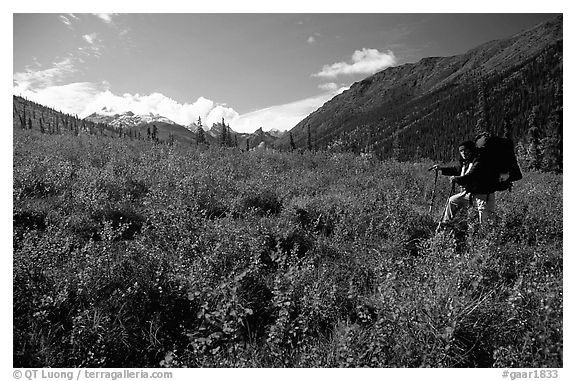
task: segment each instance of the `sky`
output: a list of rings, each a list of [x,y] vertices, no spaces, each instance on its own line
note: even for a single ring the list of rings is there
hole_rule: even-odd
[[[252,132],[257,128],[287,130],[352,84],[389,67],[417,61],[425,57],[461,54],[487,41],[508,37],[552,17],[551,13],[535,14],[336,13],[18,13],[13,13],[13,93],[65,112],[84,117],[105,107],[108,113],[131,111],[137,114],[151,113],[165,116],[182,125],[188,125],[200,118],[205,127],[224,119],[237,132]]]
[[[202,117],[204,124],[212,111],[212,118],[229,113],[235,129],[249,132],[259,127],[287,129],[342,89],[391,64],[398,65],[425,57],[459,54],[489,40],[510,36],[552,15],[548,14],[509,14],[521,12],[565,12],[564,29],[570,40],[575,25],[570,1],[523,2],[495,0],[475,1],[433,1],[389,2],[384,1],[336,2],[315,6],[311,0],[278,2],[263,9],[268,12],[296,12],[301,14],[264,15],[244,14],[240,12],[262,12],[262,5],[248,1],[189,2],[165,0],[133,9],[119,1],[77,2],[45,1],[30,5],[28,0],[2,3],[8,12],[0,12],[4,51],[12,51],[12,62],[5,60],[4,66],[12,66],[12,92],[65,111],[85,115],[105,106],[122,111],[128,107],[145,112],[162,113],[182,123]],[[6,253],[10,252],[12,197],[11,181],[5,181],[0,206]],[[564,199],[565,251],[574,252],[576,203],[571,196]],[[484,380],[488,374],[479,370],[437,369],[432,379],[455,380]],[[12,138],[11,133],[0,142],[3,162],[0,173],[3,179],[12,179]],[[3,289],[11,290],[12,256],[4,255],[2,265],[6,272],[2,278]],[[566,358],[573,358],[574,331],[569,323],[565,327]],[[565,99],[573,99],[574,71],[566,70],[564,74]],[[574,149],[565,152],[565,179],[574,177]],[[566,322],[575,317],[573,294],[567,292],[564,312]],[[565,67],[574,67],[573,43],[564,46]],[[167,15],[154,15],[163,12],[230,12],[235,14],[179,14],[174,20]],[[465,15],[428,13],[428,12],[502,12],[508,15]],[[5,94],[3,114],[8,124],[11,113],[11,94]],[[1,347],[4,359],[11,359],[12,345],[8,339]],[[574,124],[572,107],[564,108],[564,118],[568,125]],[[573,181],[565,181],[563,193],[570,195],[576,192]],[[564,130],[565,145],[575,141],[572,128]],[[564,256],[564,267],[574,269],[574,256]],[[574,290],[573,277],[565,277],[565,289]],[[1,319],[7,331],[11,326],[10,314]],[[373,376],[383,379],[389,374],[370,370]],[[563,374],[574,373],[574,367],[567,364]],[[90,12],[125,12],[96,15]],[[350,12],[381,13],[363,15]],[[149,14],[126,14],[133,11]]]

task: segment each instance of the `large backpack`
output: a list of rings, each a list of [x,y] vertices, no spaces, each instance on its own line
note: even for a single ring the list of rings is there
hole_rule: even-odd
[[[510,190],[513,182],[522,179],[522,174],[518,164],[514,149],[514,145],[511,139],[502,137],[491,136],[487,134],[482,134],[476,138],[476,146],[479,152],[479,160],[484,163],[490,173],[491,187],[494,191],[499,191]],[[506,181],[499,181],[500,174],[506,174],[510,175]]]

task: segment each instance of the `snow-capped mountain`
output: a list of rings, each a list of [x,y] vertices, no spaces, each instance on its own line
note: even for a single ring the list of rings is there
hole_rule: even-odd
[[[197,124],[193,123],[189,124],[191,125],[184,126],[184,127],[192,132],[197,133],[199,128],[202,128],[205,132],[209,130],[210,129],[206,126],[198,126]]]
[[[141,115],[137,115],[130,111],[119,114],[110,115],[108,110],[104,107],[101,111],[101,113],[94,113],[85,118],[87,120],[98,123],[105,123],[114,127],[127,128],[135,127],[146,124],[155,123],[155,122],[175,125],[178,124],[169,119],[160,115],[151,113]]]
[[[137,115],[130,111],[122,113],[116,113],[110,110],[106,106],[83,119],[95,123],[102,123],[117,128],[135,130],[146,137],[149,129],[154,125],[158,128],[158,134],[161,139],[168,139],[172,136],[179,140],[189,143],[192,141],[196,141],[199,128],[202,128],[204,132],[204,138],[209,145],[220,145],[222,138],[222,132],[225,127],[227,129],[229,144],[244,148],[249,147],[253,149],[258,147],[273,148],[276,141],[286,133],[275,129],[267,131],[263,131],[262,127],[251,133],[241,133],[235,131],[227,125],[220,123],[213,123],[211,127],[205,126],[199,126],[194,122],[186,126],[181,125],[163,116],[151,113],[141,115]]]
[[[274,128],[267,131],[266,131],[269,135],[274,137],[278,138],[284,135],[286,131],[282,131]]]

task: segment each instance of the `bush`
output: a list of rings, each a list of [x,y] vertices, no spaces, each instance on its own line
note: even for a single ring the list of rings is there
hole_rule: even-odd
[[[426,163],[379,162],[341,153],[312,153],[250,152],[213,148],[200,152],[192,148],[80,135],[76,137],[40,134],[14,130],[14,267],[13,272],[14,366],[21,367],[245,367],[493,367],[563,367],[562,288],[562,176],[527,172],[511,193],[498,193],[498,217],[491,225],[480,227],[471,220],[459,234],[434,234],[440,206],[435,205],[434,215],[427,214],[433,183]],[[448,183],[438,180],[438,200],[448,195]]]

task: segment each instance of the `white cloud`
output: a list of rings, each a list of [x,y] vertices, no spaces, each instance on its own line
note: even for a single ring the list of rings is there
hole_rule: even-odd
[[[318,88],[322,90],[329,91],[333,91],[337,89],[338,87],[338,85],[337,84],[333,82],[328,82],[330,83],[325,83],[318,85]]]
[[[97,33],[93,33],[91,34],[87,34],[82,36],[83,39],[90,44],[94,44],[96,40],[97,36]]]
[[[265,132],[273,129],[277,129],[282,131],[290,129],[326,102],[350,87],[343,87],[338,89],[324,93],[320,95],[282,105],[278,105],[241,115],[230,123],[231,127],[236,131],[241,132],[252,132],[261,126]]]
[[[21,92],[29,89],[40,88],[44,88],[49,86],[53,86],[70,74],[77,72],[73,58],[68,57],[58,62],[55,62],[53,67],[48,69],[35,71],[29,70],[25,72],[19,72],[15,73],[13,78],[14,86]]]
[[[200,96],[195,102],[182,104],[160,93],[153,93],[148,95],[132,94],[127,93],[120,95],[113,94],[109,89],[110,84],[106,82],[98,83],[82,82],[63,85],[52,85],[32,87],[27,83],[19,83],[15,79],[14,94],[23,96],[38,103],[55,108],[66,113],[77,114],[82,118],[87,116],[94,112],[100,112],[105,107],[110,111],[106,114],[113,114],[131,111],[137,114],[146,114],[150,113],[162,115],[182,125],[187,125],[197,121],[199,116],[202,120],[204,126],[208,126],[221,121],[222,117],[229,123],[240,115],[234,109],[221,104],[217,104],[213,101]]]
[[[388,67],[396,65],[397,60],[393,52],[389,50],[386,52],[381,52],[376,49],[368,49],[364,48],[361,50],[356,50],[353,54],[350,63],[344,62],[339,62],[329,65],[324,65],[321,71],[312,76],[327,78],[334,78],[340,75],[369,74],[373,74]]]
[[[103,21],[108,24],[111,24],[112,22],[112,17],[116,15],[115,13],[94,13],[95,16],[99,18]]]
[[[72,59],[67,59],[55,64],[53,68],[35,72],[30,71],[14,74],[14,94],[22,96],[39,103],[70,114],[78,114],[82,119],[94,112],[100,112],[105,107],[112,114],[131,111],[137,114],[145,114],[150,113],[162,115],[182,125],[189,125],[201,118],[204,126],[210,126],[224,119],[237,132],[252,132],[261,127],[266,131],[273,129],[286,130],[291,128],[330,99],[349,88],[347,87],[338,88],[334,82],[321,85],[326,92],[316,96],[281,105],[274,106],[240,115],[233,108],[200,96],[195,102],[182,104],[160,93],[145,95],[127,93],[120,95],[110,92],[110,84],[105,81],[100,83],[82,82],[64,84],[58,84],[67,74],[75,70]]]
[[[199,116],[202,120],[203,125],[211,126],[215,122],[220,122],[223,116],[226,120],[230,120],[238,116],[237,112],[230,108],[217,104],[213,101],[203,97],[199,97],[194,103],[186,103],[182,104],[160,93],[153,93],[149,95],[131,94],[126,93],[120,96],[113,93],[107,90],[96,95],[84,108],[79,114],[85,116],[98,111],[105,107],[113,114],[131,111],[137,114],[146,114],[150,113],[162,115],[181,125],[187,125],[197,121]]]
[[[60,15],[59,17],[62,22],[69,27],[71,27],[71,23],[72,24],[69,18],[65,17],[67,16]]]
[[[79,114],[79,116],[88,103],[92,101],[96,97],[104,90],[103,86],[87,82],[80,82],[56,86],[50,86],[43,88],[31,90],[27,88],[17,87],[14,88],[14,94],[20,95],[38,103],[44,105],[51,107],[63,112],[73,114]]]
[[[308,37],[307,42],[310,44],[312,44],[316,42],[317,40],[317,38],[321,37],[321,34],[317,32],[314,33],[314,34]]]
[[[240,115],[236,111],[231,108],[227,107],[224,105],[218,105],[210,111],[206,118],[206,125],[210,127],[214,123],[220,123],[224,117],[225,124],[231,124],[230,122],[238,117]]]
[[[44,105],[49,106],[66,113],[77,114],[82,118],[87,116],[94,112],[101,112],[104,107],[108,110],[107,114],[113,114],[131,111],[137,114],[145,114],[150,113],[162,115],[180,124],[185,126],[197,121],[199,116],[204,126],[211,127],[213,123],[220,123],[222,118],[237,132],[252,132],[261,127],[266,131],[273,129],[286,130],[291,128],[326,102],[350,87],[342,87],[317,96],[240,115],[232,108],[200,96],[195,102],[182,104],[160,93],[153,93],[148,95],[132,94],[127,93],[120,95],[116,95],[109,90],[109,83],[105,82],[99,83],[83,82],[49,86],[34,89],[21,86],[14,86],[14,93]]]
[[[80,20],[77,16],[71,13],[64,15],[59,15],[59,18],[63,24],[65,24],[68,28],[72,30],[74,29],[73,24],[74,23]]]

